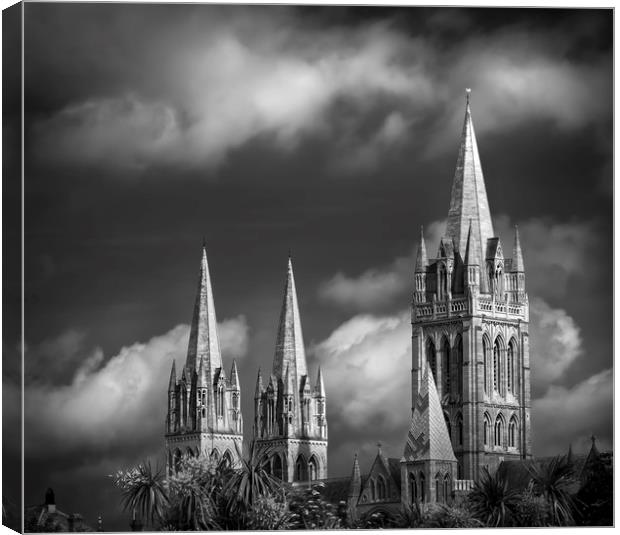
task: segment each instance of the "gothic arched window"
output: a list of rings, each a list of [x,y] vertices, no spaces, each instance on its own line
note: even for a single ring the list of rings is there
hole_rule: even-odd
[[[236,392],[234,392],[232,396],[232,403],[233,409],[237,410],[239,407],[239,394]]]
[[[490,431],[491,423],[488,413],[484,413],[483,433],[484,445],[487,446],[490,444],[490,439],[489,435]]]
[[[426,491],[425,486],[425,478],[424,473],[420,472],[420,500],[421,502],[425,502],[425,496],[426,498],[425,491]]]
[[[450,494],[450,477],[447,473],[444,477],[443,484],[443,497],[444,503],[448,503]]]
[[[232,457],[231,451],[227,449],[223,456],[222,461],[223,466],[228,467],[232,467],[233,462]]]
[[[450,353],[450,346],[448,340],[444,337],[443,344],[443,360],[442,367],[443,389],[442,396],[450,393],[451,382],[450,379],[451,372]]]
[[[318,476],[318,464],[317,459],[313,456],[312,456],[308,464],[309,476],[311,481],[317,480]]]
[[[444,412],[444,418],[449,437],[452,439],[452,435],[451,424],[450,419],[448,413]]]
[[[515,366],[514,358],[515,356],[515,344],[514,340],[511,340],[508,346],[507,353],[507,390],[510,392],[514,392],[515,386],[514,382]]]
[[[296,477],[297,481],[305,481],[308,479],[307,470],[307,465],[304,458],[301,454],[297,459],[296,464]]]
[[[498,340],[496,340],[494,345],[493,352],[493,390],[499,392],[501,388],[501,372],[500,374],[501,366],[501,360],[500,345]]]
[[[508,443],[509,447],[516,447],[517,439],[517,422],[516,417],[513,416],[510,420],[508,430]]]
[[[494,433],[494,446],[502,446],[503,423],[503,419],[500,413],[497,417],[495,422]]]
[[[217,404],[216,402],[217,410],[217,414],[218,418],[223,418],[224,412],[224,389],[223,385],[219,385],[218,387],[217,394]]]
[[[438,269],[438,289],[437,296],[438,300],[442,300],[446,299],[448,292],[447,272],[445,264],[441,263]]]
[[[459,396],[462,396],[463,390],[463,346],[462,337],[458,334],[455,346],[456,350],[456,362],[457,372],[456,376],[457,384],[457,392]]]
[[[489,342],[485,335],[483,338],[483,372],[484,392],[488,394],[488,378],[489,358],[488,360],[489,354]]]
[[[379,500],[383,500],[387,498],[386,484],[385,480],[380,474],[377,481],[377,497]]]
[[[371,479],[369,483],[371,498],[372,502],[376,500],[376,490],[375,483],[374,479]]]
[[[415,476],[413,473],[409,473],[410,483],[410,499],[412,504],[416,503],[417,501],[417,484]]]
[[[427,344],[427,360],[430,366],[434,381],[437,386],[436,375],[437,377],[437,370],[436,353],[435,346],[432,340],[429,337]]]
[[[281,455],[276,454],[274,457],[273,462],[273,474],[276,478],[281,479],[282,479],[283,475],[283,471],[282,460],[280,456]]]
[[[441,476],[438,472],[435,478],[435,494],[436,502],[439,503],[442,501],[442,480]]]

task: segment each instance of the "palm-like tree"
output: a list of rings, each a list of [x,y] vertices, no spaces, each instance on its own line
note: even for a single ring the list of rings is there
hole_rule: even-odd
[[[535,492],[543,497],[549,506],[552,526],[565,526],[574,525],[574,516],[576,509],[575,503],[569,491],[569,487],[573,481],[573,464],[568,456],[556,456],[549,461],[540,463],[534,463],[528,466],[528,470],[532,479]]]
[[[121,502],[124,509],[136,513],[149,525],[153,526],[156,520],[160,524],[164,517],[164,512],[169,502],[165,482],[165,476],[163,470],[158,464],[154,470],[149,459],[126,472],[118,472],[115,477],[115,484],[121,489],[122,495]]]
[[[238,526],[243,525],[249,511],[259,498],[269,496],[276,496],[281,495],[284,500],[282,482],[271,475],[267,469],[270,451],[260,450],[253,439],[247,449],[246,455],[241,455],[241,452],[237,451],[241,463],[231,471],[224,488],[224,493],[227,498],[226,508],[231,519],[236,519]]]
[[[468,497],[469,504],[473,516],[489,527],[503,527],[512,525],[515,508],[518,502],[518,493],[513,489],[511,489],[507,479],[497,470],[492,476],[486,467]]]

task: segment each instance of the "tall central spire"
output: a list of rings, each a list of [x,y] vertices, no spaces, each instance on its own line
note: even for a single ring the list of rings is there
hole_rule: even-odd
[[[469,99],[470,91],[468,88],[465,116],[457,162],[452,189],[447,225],[447,236],[452,237],[461,256],[465,254],[469,228],[471,223],[472,241],[474,246],[479,247],[479,258],[485,258],[486,243],[487,239],[494,236],[494,232],[490,212],[479,154],[472,120]]]
[[[297,385],[301,385],[301,378],[307,374],[307,369],[304,345],[298,303],[291,258],[289,257],[288,262],[287,277],[277,339],[273,368],[273,372],[276,377],[283,379],[288,366],[297,380]]]
[[[203,361],[211,381],[215,370],[222,367],[222,363],[219,342],[217,332],[217,325],[212,288],[207,259],[206,250],[203,244],[198,290],[191,325],[186,366],[192,371],[198,371],[201,361]]]

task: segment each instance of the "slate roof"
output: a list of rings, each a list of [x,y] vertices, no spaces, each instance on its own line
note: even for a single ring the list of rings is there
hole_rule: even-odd
[[[479,258],[486,249],[486,240],[494,235],[493,228],[485,185],[470,108],[468,92],[465,116],[451,195],[451,199],[447,225],[447,235],[453,238],[458,251],[463,256],[465,251],[469,223],[471,219],[474,241],[480,252]]]
[[[428,361],[425,366],[422,382],[414,408],[411,424],[407,437],[404,453],[405,460],[410,461],[433,460],[456,461],[433,377]]]
[[[349,477],[341,477],[337,478],[330,478],[317,481],[322,484],[318,488],[321,495],[327,502],[337,505],[341,501],[347,501],[349,493],[351,478]]]

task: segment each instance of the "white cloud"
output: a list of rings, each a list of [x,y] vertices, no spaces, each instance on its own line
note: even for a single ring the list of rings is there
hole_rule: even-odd
[[[249,327],[245,315],[240,315],[234,318],[224,320],[218,324],[218,334],[221,346],[222,356],[227,361],[234,359],[238,360],[244,357],[248,351]]]
[[[158,443],[164,425],[167,387],[172,361],[176,359],[177,375],[184,363],[190,328],[186,325],[179,325],[163,335],[154,337],[145,343],[136,343],[124,347],[104,364],[102,350],[96,350],[84,359],[70,384],[60,385],[35,383],[26,386],[24,411],[26,435],[25,440],[26,454],[31,458],[42,456],[51,457],[56,452],[66,453],[83,449],[91,452],[146,446],[150,452],[152,444]],[[223,321],[220,325],[220,341],[224,355],[244,356],[247,351],[248,326],[243,316]]]
[[[561,298],[566,295],[571,278],[591,276],[597,267],[590,262],[591,252],[600,246],[600,240],[592,224],[588,222],[575,222],[559,223],[539,218],[533,218],[523,222],[518,222],[521,244],[525,263],[526,287],[529,295],[541,296],[547,299]],[[514,238],[514,228],[507,216],[502,215],[494,219],[494,229],[496,234],[500,236],[504,245],[505,254],[511,257]]]
[[[408,312],[403,312],[398,315],[379,317],[371,315],[357,315],[337,328],[327,339],[311,348],[310,352],[325,370],[326,390],[330,393],[328,400],[330,417],[335,416],[338,421],[337,427],[343,426],[353,428],[361,426],[376,426],[377,431],[406,428],[410,412],[410,374],[406,372],[411,369],[411,336],[410,317]]]
[[[549,384],[562,377],[564,372],[574,360],[578,358],[583,352],[580,330],[573,319],[564,309],[553,308],[540,298],[530,300],[530,355],[532,388],[534,393],[545,390]]]
[[[355,277],[351,277],[339,272],[328,280],[321,283],[318,290],[319,298],[324,302],[337,305],[345,309],[361,311],[370,311],[398,303],[405,304],[410,297],[413,287],[413,280],[415,261],[418,245],[408,256],[396,258],[391,264],[380,268],[372,268]],[[433,247],[438,246],[439,239],[445,230],[445,221],[435,221],[426,226],[424,232],[429,258],[435,254]]]
[[[560,128],[575,128],[610,115],[610,65],[608,57],[594,63],[563,60],[567,45],[544,33],[503,28],[501,34],[476,34],[458,46],[458,55],[449,48],[433,47],[431,41],[407,35],[388,22],[360,24],[354,27],[325,28],[308,24],[290,12],[251,17],[239,11],[214,10],[201,31],[186,21],[174,31],[183,33],[183,47],[173,40],[174,30],[161,37],[162,42],[141,51],[145,58],[162,57],[156,68],[148,71],[139,83],[133,72],[123,91],[77,101],[34,125],[32,143],[40,157],[93,164],[104,163],[138,169],[158,162],[207,167],[220,165],[234,149],[259,136],[269,136],[279,150],[293,150],[304,136],[325,135],[335,148],[330,167],[340,172],[353,173],[375,168],[386,154],[413,136],[418,144],[443,146],[447,121],[462,121],[463,103],[450,88],[463,88],[477,80],[473,98],[485,106],[476,123],[478,130],[503,129],[533,118],[548,118]],[[420,117],[440,116],[432,125],[425,124],[423,136],[414,130]]]
[[[551,385],[543,397],[533,400],[532,409],[533,441],[535,455],[551,455],[559,453],[571,444],[578,445],[578,450],[582,451],[589,443],[589,438],[593,433],[597,436],[599,449],[610,449],[613,445],[612,427],[613,417],[613,369],[606,369],[569,388],[555,385]]]

